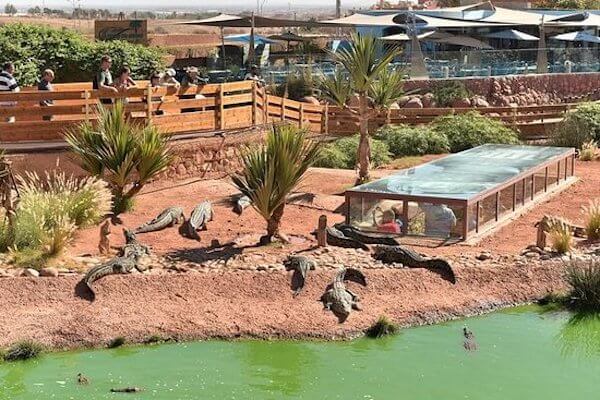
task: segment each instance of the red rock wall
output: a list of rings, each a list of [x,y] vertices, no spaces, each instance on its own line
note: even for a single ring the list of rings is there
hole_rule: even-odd
[[[595,100],[600,99],[600,73],[578,73],[576,74],[542,74],[520,75],[500,77],[470,78],[461,78],[453,79],[463,83],[473,94],[485,97],[492,106],[507,106],[512,104],[521,105],[531,105],[554,104],[566,102],[576,102],[588,98]],[[405,92],[418,89],[425,93],[429,91],[436,84],[445,80],[412,80],[405,83]]]

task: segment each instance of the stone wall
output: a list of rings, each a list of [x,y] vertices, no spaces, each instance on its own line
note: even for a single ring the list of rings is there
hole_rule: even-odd
[[[463,83],[474,96],[482,96],[491,106],[528,105],[555,104],[581,101],[587,98],[594,100],[600,99],[600,73],[579,73],[575,74],[542,74],[520,75],[500,77],[468,78],[461,78],[453,79]],[[423,95],[429,92],[433,86],[445,80],[412,80],[405,83],[405,91],[420,90]]]

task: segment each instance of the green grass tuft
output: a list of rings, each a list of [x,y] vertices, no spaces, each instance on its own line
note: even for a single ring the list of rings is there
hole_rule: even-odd
[[[40,344],[32,341],[26,340],[14,344],[4,353],[3,357],[4,361],[10,362],[15,361],[26,360],[38,357],[43,351],[43,346]]]
[[[593,311],[600,311],[600,260],[596,259],[586,263],[573,261],[567,269],[566,279],[571,289],[570,295],[571,305],[578,309]]]
[[[373,338],[381,338],[387,336],[394,335],[398,333],[399,329],[398,325],[394,324],[389,318],[385,316],[381,316],[374,325],[371,326],[366,332],[366,336]]]
[[[109,348],[117,348],[122,346],[126,343],[126,339],[124,337],[120,336],[116,337],[110,341],[109,342],[107,346]]]

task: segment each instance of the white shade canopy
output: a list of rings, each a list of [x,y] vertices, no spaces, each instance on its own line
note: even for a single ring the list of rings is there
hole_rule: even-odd
[[[561,34],[551,37],[551,39],[564,41],[577,42],[600,43],[600,37],[594,35],[589,32],[585,31],[576,31],[578,32],[573,32]]]
[[[539,38],[535,36],[513,29],[510,29],[491,33],[484,35],[488,38],[505,39],[513,40],[528,41],[539,41]]]
[[[486,43],[477,39],[471,37],[460,35],[454,35],[447,32],[430,31],[419,34],[417,38],[422,41],[441,43],[481,49],[493,49],[493,47]],[[381,40],[390,41],[407,41],[412,40],[410,36],[404,33],[382,37]]]

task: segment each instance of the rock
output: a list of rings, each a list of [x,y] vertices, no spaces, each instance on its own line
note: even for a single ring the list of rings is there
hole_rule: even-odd
[[[6,277],[10,277],[12,275],[10,274],[4,269],[0,269],[0,278]]]
[[[301,102],[307,103],[315,105],[319,105],[320,104],[318,99],[313,96],[306,96],[301,99]]]
[[[400,107],[404,107],[410,100],[411,98],[408,96],[402,96],[397,102],[397,103]]]
[[[176,169],[178,175],[185,175],[187,174],[187,170],[185,166],[183,164],[179,164]]]
[[[27,277],[39,277],[41,273],[36,270],[31,268],[27,268],[22,272],[22,276]]]
[[[424,108],[428,108],[433,107],[435,102],[433,93],[426,93],[422,98],[422,103]]]
[[[482,97],[476,96],[478,97],[474,97],[471,102],[472,106],[481,108],[482,107],[490,107],[489,103]]]
[[[487,252],[483,251],[485,252],[483,252],[476,256],[476,259],[480,261],[484,261],[489,259],[492,257],[491,253]]]
[[[399,106],[398,102],[392,102],[394,103],[390,104],[389,109],[392,110],[400,109],[400,104]]]
[[[404,106],[404,108],[423,108],[423,104],[420,98],[412,97]]]
[[[57,268],[51,267],[45,267],[47,268],[43,268],[39,271],[39,275],[43,277],[55,277],[59,276],[59,272]]]
[[[451,104],[453,108],[467,108],[471,107],[471,103],[470,99],[466,98],[462,99],[455,99]]]

